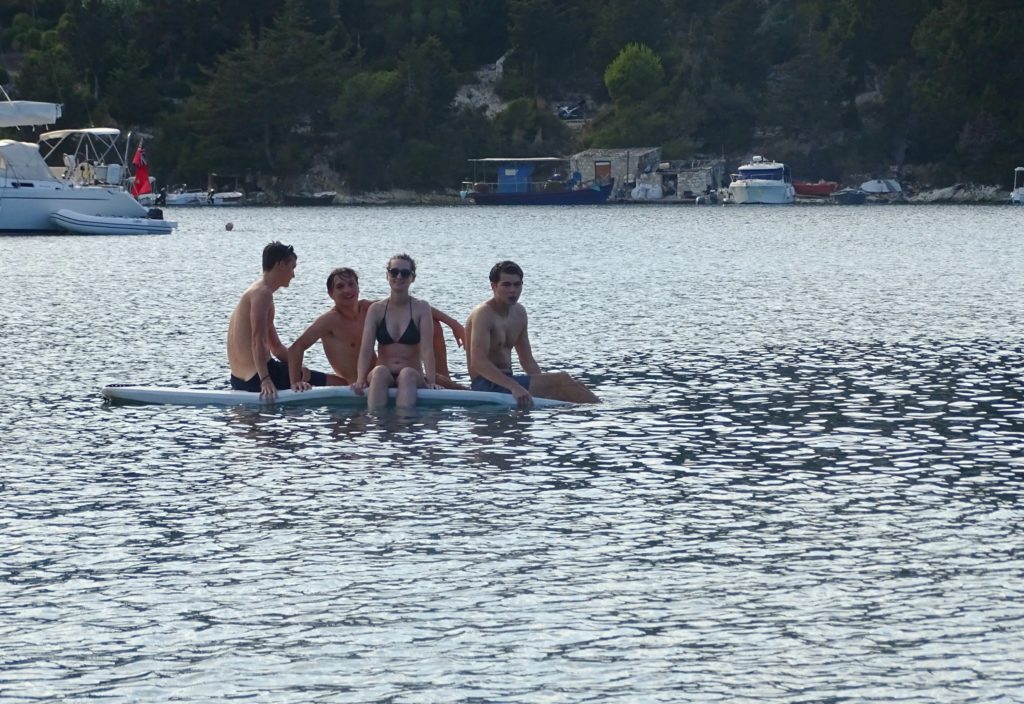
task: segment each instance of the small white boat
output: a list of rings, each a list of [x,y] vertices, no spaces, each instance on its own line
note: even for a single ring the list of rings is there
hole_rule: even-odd
[[[244,193],[237,191],[226,191],[222,192],[216,192],[210,195],[210,201],[214,206],[237,205],[241,205],[244,198]]]
[[[739,204],[790,204],[795,202],[795,191],[788,168],[784,164],[773,161],[766,161],[760,156],[753,156],[750,162],[739,167],[738,173],[734,174],[728,187],[731,202]]]
[[[177,225],[176,222],[146,217],[101,216],[89,215],[66,209],[61,209],[51,214],[50,218],[54,225],[72,234],[87,235],[147,235],[152,234],[161,235],[170,234]]]
[[[1024,204],[1024,167],[1015,167],[1014,178],[1014,185],[1010,197],[1011,204],[1020,205]]]
[[[210,204],[210,194],[202,189],[190,189],[183,185],[173,188],[164,194],[163,193],[165,205],[178,207],[181,206],[198,206]]]

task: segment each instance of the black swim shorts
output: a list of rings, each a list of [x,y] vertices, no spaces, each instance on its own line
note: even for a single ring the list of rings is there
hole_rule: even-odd
[[[471,389],[475,391],[498,392],[511,394],[510,390],[491,381],[481,376],[471,378]],[[529,390],[530,384],[530,376],[524,374],[516,375],[506,372],[505,375],[511,378],[521,385],[525,389]]]
[[[277,389],[290,389],[290,382],[287,364],[272,358],[267,363],[269,375]],[[243,380],[233,375],[230,376],[230,384],[232,389],[237,390],[255,392],[261,392],[261,386],[258,373],[247,380]],[[322,372],[311,370],[309,382],[312,386],[327,386],[326,375]]]

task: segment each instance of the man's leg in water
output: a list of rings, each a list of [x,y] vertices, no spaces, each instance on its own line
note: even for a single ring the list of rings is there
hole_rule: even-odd
[[[573,403],[600,403],[600,399],[588,388],[565,372],[557,372],[555,373],[545,373],[530,376],[530,395],[538,397],[565,401]]]

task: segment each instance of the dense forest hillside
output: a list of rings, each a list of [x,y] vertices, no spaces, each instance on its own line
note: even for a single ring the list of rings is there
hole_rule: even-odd
[[[466,174],[466,159],[477,156],[566,154],[588,147],[662,146],[665,159],[720,154],[734,162],[754,152],[790,163],[796,176],[831,179],[897,173],[926,186],[966,180],[1008,186],[1014,167],[1024,162],[1024,63],[1016,59],[1017,40],[1024,35],[1024,4],[1013,0],[735,0],[713,3],[690,0],[40,0],[5,0],[0,7],[0,81],[11,97],[64,103],[62,126],[114,125],[147,133],[151,171],[164,183],[205,184],[209,172],[236,174],[270,189],[318,188],[342,185],[353,191],[394,188],[430,190],[454,187]],[[495,88],[502,105],[496,114],[452,100],[481,66],[501,61]],[[557,117],[558,106],[581,102],[585,125],[574,130]]]

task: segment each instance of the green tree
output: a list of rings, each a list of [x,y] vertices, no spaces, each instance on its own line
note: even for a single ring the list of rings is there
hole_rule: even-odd
[[[393,183],[396,166],[395,161],[399,154],[402,141],[401,126],[396,118],[400,113],[404,94],[402,77],[397,70],[361,72],[353,76],[344,83],[332,110],[332,115],[343,137],[337,169],[348,175],[349,184],[357,190],[372,190],[386,187]]]
[[[513,51],[514,63],[522,74],[538,88],[538,93],[542,93],[568,72],[584,70],[587,66],[586,59],[587,29],[589,25],[589,14],[595,11],[590,3],[558,2],[552,0],[509,0],[509,35]]]
[[[526,98],[513,100],[495,119],[495,127],[500,143],[500,147],[517,156],[543,156],[560,155],[571,147],[569,131],[561,121],[549,112],[538,108],[536,101]]]
[[[1010,173],[1024,123],[1024,82],[1019,62],[1014,60],[1020,36],[1024,36],[1024,6],[997,0],[981,0],[968,4],[946,0],[941,7],[930,14],[915,31],[913,44],[922,68],[912,84],[916,129],[912,156],[921,161],[944,161],[953,166],[971,167],[975,176],[979,175],[978,164],[988,163],[989,178],[1005,178],[1001,172]]]
[[[188,103],[188,110],[205,143],[214,142],[221,146],[220,152],[229,163],[210,162],[212,170],[236,170],[240,168],[278,168],[278,154],[290,153],[289,141],[300,138],[299,133],[326,122],[341,59],[329,47],[325,38],[313,32],[299,0],[289,0],[273,26],[265,30],[259,43],[250,36],[240,47],[221,56],[206,85],[202,87]]]
[[[664,84],[664,71],[660,58],[647,46],[639,44],[628,44],[618,55],[607,68],[604,74],[605,84],[609,94],[617,104],[631,104],[647,100]]]

